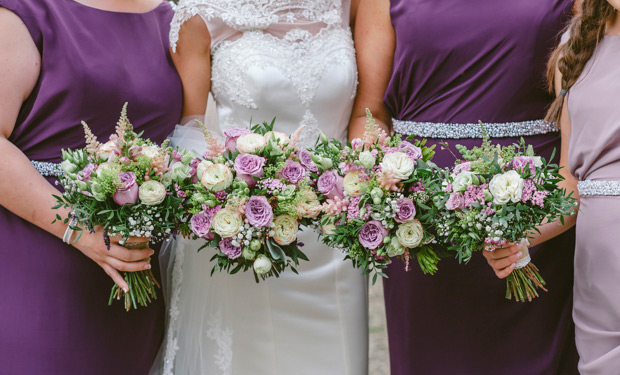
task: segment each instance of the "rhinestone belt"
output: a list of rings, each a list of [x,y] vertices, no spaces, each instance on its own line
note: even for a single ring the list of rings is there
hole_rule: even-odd
[[[46,162],[34,161],[30,161],[34,167],[42,176],[47,177],[56,177],[60,176],[65,172],[60,168],[60,164],[56,163]]]
[[[420,137],[431,138],[459,139],[468,138],[482,138],[482,130],[479,123],[447,123],[425,122],[405,121],[393,119],[394,130],[398,133],[408,135],[412,134]],[[545,134],[559,131],[553,123],[541,120],[536,120],[517,122],[495,123],[484,123],[482,124],[491,138],[528,136]]]
[[[620,181],[587,180],[578,181],[578,191],[581,196],[620,196]]]

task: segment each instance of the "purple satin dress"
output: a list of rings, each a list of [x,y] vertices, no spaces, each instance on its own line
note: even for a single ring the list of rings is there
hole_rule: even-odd
[[[468,265],[459,265],[457,260],[448,259],[441,262],[436,276],[424,275],[416,264],[408,273],[401,261],[395,261],[388,269],[389,278],[384,283],[392,375],[522,375],[577,374],[577,361],[571,317],[574,235],[572,231],[530,251],[534,262],[547,282],[549,291],[530,303],[519,303],[505,299],[506,282],[497,278],[481,254],[476,254]],[[572,0],[526,0],[511,2],[488,0],[392,0],[390,13],[397,39],[392,76],[384,100],[393,117],[398,120],[443,123],[494,123],[517,122],[541,119],[552,98],[546,93],[544,76],[546,61],[571,13]],[[539,155],[549,158],[554,147],[559,155],[560,135],[558,132],[525,137]],[[455,156],[437,146],[435,161],[441,167],[453,165]],[[479,145],[480,139],[446,139],[455,155],[454,145],[458,143],[468,146]],[[494,139],[501,144],[513,144],[518,138]],[[429,144],[438,144],[442,139],[429,139]]]
[[[77,148],[85,146],[81,120],[86,121],[97,136],[104,141],[112,133],[124,102],[129,102],[128,114],[136,128],[154,141],[161,142],[173,129],[181,114],[182,102],[181,82],[169,56],[168,35],[172,11],[167,1],[148,12],[139,14],[105,11],[86,6],[72,0],[0,0],[0,5],[18,15],[26,25],[41,55],[41,72],[33,92],[23,105],[10,140],[31,160],[60,162],[60,148]],[[3,267],[0,278],[0,375],[76,375],[147,374],[163,337],[165,311],[162,297],[147,308],[125,313],[122,302],[107,306],[108,298],[113,282],[99,266],[76,249],[0,207],[0,257]]]

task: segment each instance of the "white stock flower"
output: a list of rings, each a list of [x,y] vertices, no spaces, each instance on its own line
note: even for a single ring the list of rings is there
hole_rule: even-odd
[[[511,170],[503,174],[495,175],[489,183],[489,189],[493,197],[493,203],[500,205],[506,204],[510,201],[515,203],[521,200],[524,182],[520,175],[517,171]]]
[[[157,181],[153,180],[149,180],[144,182],[139,188],[139,198],[142,203],[146,205],[151,205],[151,206],[160,204],[165,199],[166,195],[166,190],[163,184]]]
[[[233,174],[229,167],[223,164],[214,164],[207,167],[202,176],[201,181],[202,185],[208,190],[215,192],[221,191],[229,187],[233,180]]]
[[[410,177],[414,170],[415,164],[405,153],[399,152],[394,153],[386,154],[380,164],[383,170],[383,171],[387,171],[392,172],[393,176],[402,180],[406,180]]]
[[[256,154],[262,150],[266,144],[265,137],[262,135],[254,133],[249,133],[241,136],[237,139],[236,148],[242,153]]]
[[[212,223],[213,230],[222,237],[227,238],[236,235],[239,231],[243,223],[239,215],[235,212],[231,210],[227,209],[220,209],[213,218]]]

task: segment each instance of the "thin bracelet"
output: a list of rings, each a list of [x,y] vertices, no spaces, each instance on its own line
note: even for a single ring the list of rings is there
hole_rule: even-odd
[[[74,230],[70,227],[77,225],[77,218],[75,218],[72,214],[72,218],[67,227],[63,236],[63,242],[69,245],[71,245],[71,238],[73,234]]]

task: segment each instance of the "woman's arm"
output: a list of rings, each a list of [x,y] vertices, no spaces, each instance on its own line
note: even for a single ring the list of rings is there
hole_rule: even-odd
[[[370,110],[374,117],[387,132],[391,127],[391,117],[383,103],[383,97],[391,76],[393,59],[396,40],[390,17],[390,0],[359,0],[355,22],[355,30],[354,35],[358,67],[359,83],[349,126],[349,139],[360,137],[364,134],[366,114],[366,107]]]
[[[0,8],[0,50],[2,54],[0,68],[0,205],[15,214],[59,238],[63,237],[67,225],[61,222],[52,223],[57,213],[65,216],[69,213],[50,209],[57,203],[51,194],[62,194],[45,180],[32,165],[29,159],[14,145],[8,139],[14,128],[22,104],[28,98],[36,84],[40,71],[41,59],[38,51],[26,27],[18,16],[4,8]],[[81,239],[73,245],[102,267],[109,276],[122,288],[126,290],[127,285],[118,271],[139,271],[150,267],[148,258],[152,253],[152,249],[140,250],[129,250],[113,244],[109,252],[106,248],[101,230],[93,234],[84,233]]]

